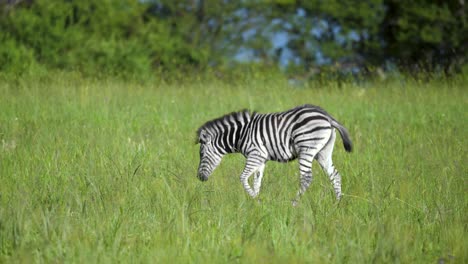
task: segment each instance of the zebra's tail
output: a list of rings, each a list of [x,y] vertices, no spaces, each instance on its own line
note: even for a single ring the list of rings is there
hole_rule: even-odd
[[[347,152],[351,152],[353,147],[352,142],[350,138],[349,133],[346,128],[337,121],[332,118],[331,119],[331,123],[333,127],[337,128],[342,138],[343,143],[344,147]]]

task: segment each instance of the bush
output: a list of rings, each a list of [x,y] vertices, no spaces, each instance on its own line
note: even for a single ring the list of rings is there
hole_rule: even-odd
[[[147,74],[155,70],[174,70],[183,65],[192,65],[197,67],[206,64],[206,51],[191,48],[184,40],[182,36],[172,29],[169,22],[148,14],[149,6],[135,1],[126,0],[114,1],[107,0],[101,1],[97,5],[93,0],[75,1],[52,1],[38,0],[28,4],[23,4],[4,12],[0,19],[0,26],[2,30],[0,37],[3,44],[0,48],[0,71],[21,72],[37,62],[45,67],[54,69],[77,70],[86,74],[113,74],[134,75]]]

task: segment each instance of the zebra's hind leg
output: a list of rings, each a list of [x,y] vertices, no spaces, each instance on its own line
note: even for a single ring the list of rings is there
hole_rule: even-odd
[[[317,156],[317,160],[321,166],[323,170],[327,173],[333,186],[334,190],[337,200],[340,200],[342,195],[341,188],[341,177],[340,175],[333,165],[332,156],[336,135],[335,131],[333,130],[332,134],[330,139],[323,149],[319,152]]]
[[[313,161],[316,154],[316,149],[312,148],[311,148],[300,152],[299,157],[300,180],[300,187],[295,199],[294,199],[292,203],[294,207],[295,206],[297,205],[300,198],[308,188],[310,185],[312,181],[312,161]]]

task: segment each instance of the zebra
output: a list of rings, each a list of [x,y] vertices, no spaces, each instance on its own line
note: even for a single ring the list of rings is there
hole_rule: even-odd
[[[306,104],[283,112],[263,114],[246,110],[230,113],[205,123],[197,131],[197,137],[196,144],[200,143],[200,160],[197,177],[202,181],[206,181],[220,163],[224,155],[231,153],[242,153],[247,160],[243,171],[240,176],[240,180],[247,194],[254,198],[259,194],[266,162],[270,160],[281,162],[287,162],[297,159],[299,160],[300,186],[292,205],[297,205],[299,199],[310,186],[312,179],[312,163],[315,158],[328,175],[333,186],[337,200],[341,200],[341,176],[335,168],[332,161],[332,153],[336,137],[335,128],[339,131],[342,138],[344,147],[347,152],[351,152],[353,147],[347,129],[323,109],[317,106]],[[250,176],[255,173],[252,188],[248,181]]]

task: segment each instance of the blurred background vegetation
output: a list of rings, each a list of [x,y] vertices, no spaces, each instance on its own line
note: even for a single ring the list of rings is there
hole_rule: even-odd
[[[468,28],[466,16],[467,5],[464,0],[416,0],[410,1],[388,0],[247,0],[243,1],[223,0],[54,0],[0,0],[0,72],[19,74],[52,70],[74,71],[93,76],[109,75],[122,76],[162,76],[174,73],[195,74],[208,71],[225,74],[237,69],[253,67],[278,70],[298,79],[311,79],[318,74],[327,73],[350,74],[384,74],[390,72],[419,73],[436,72],[445,76],[468,72],[466,47],[468,42]]]

